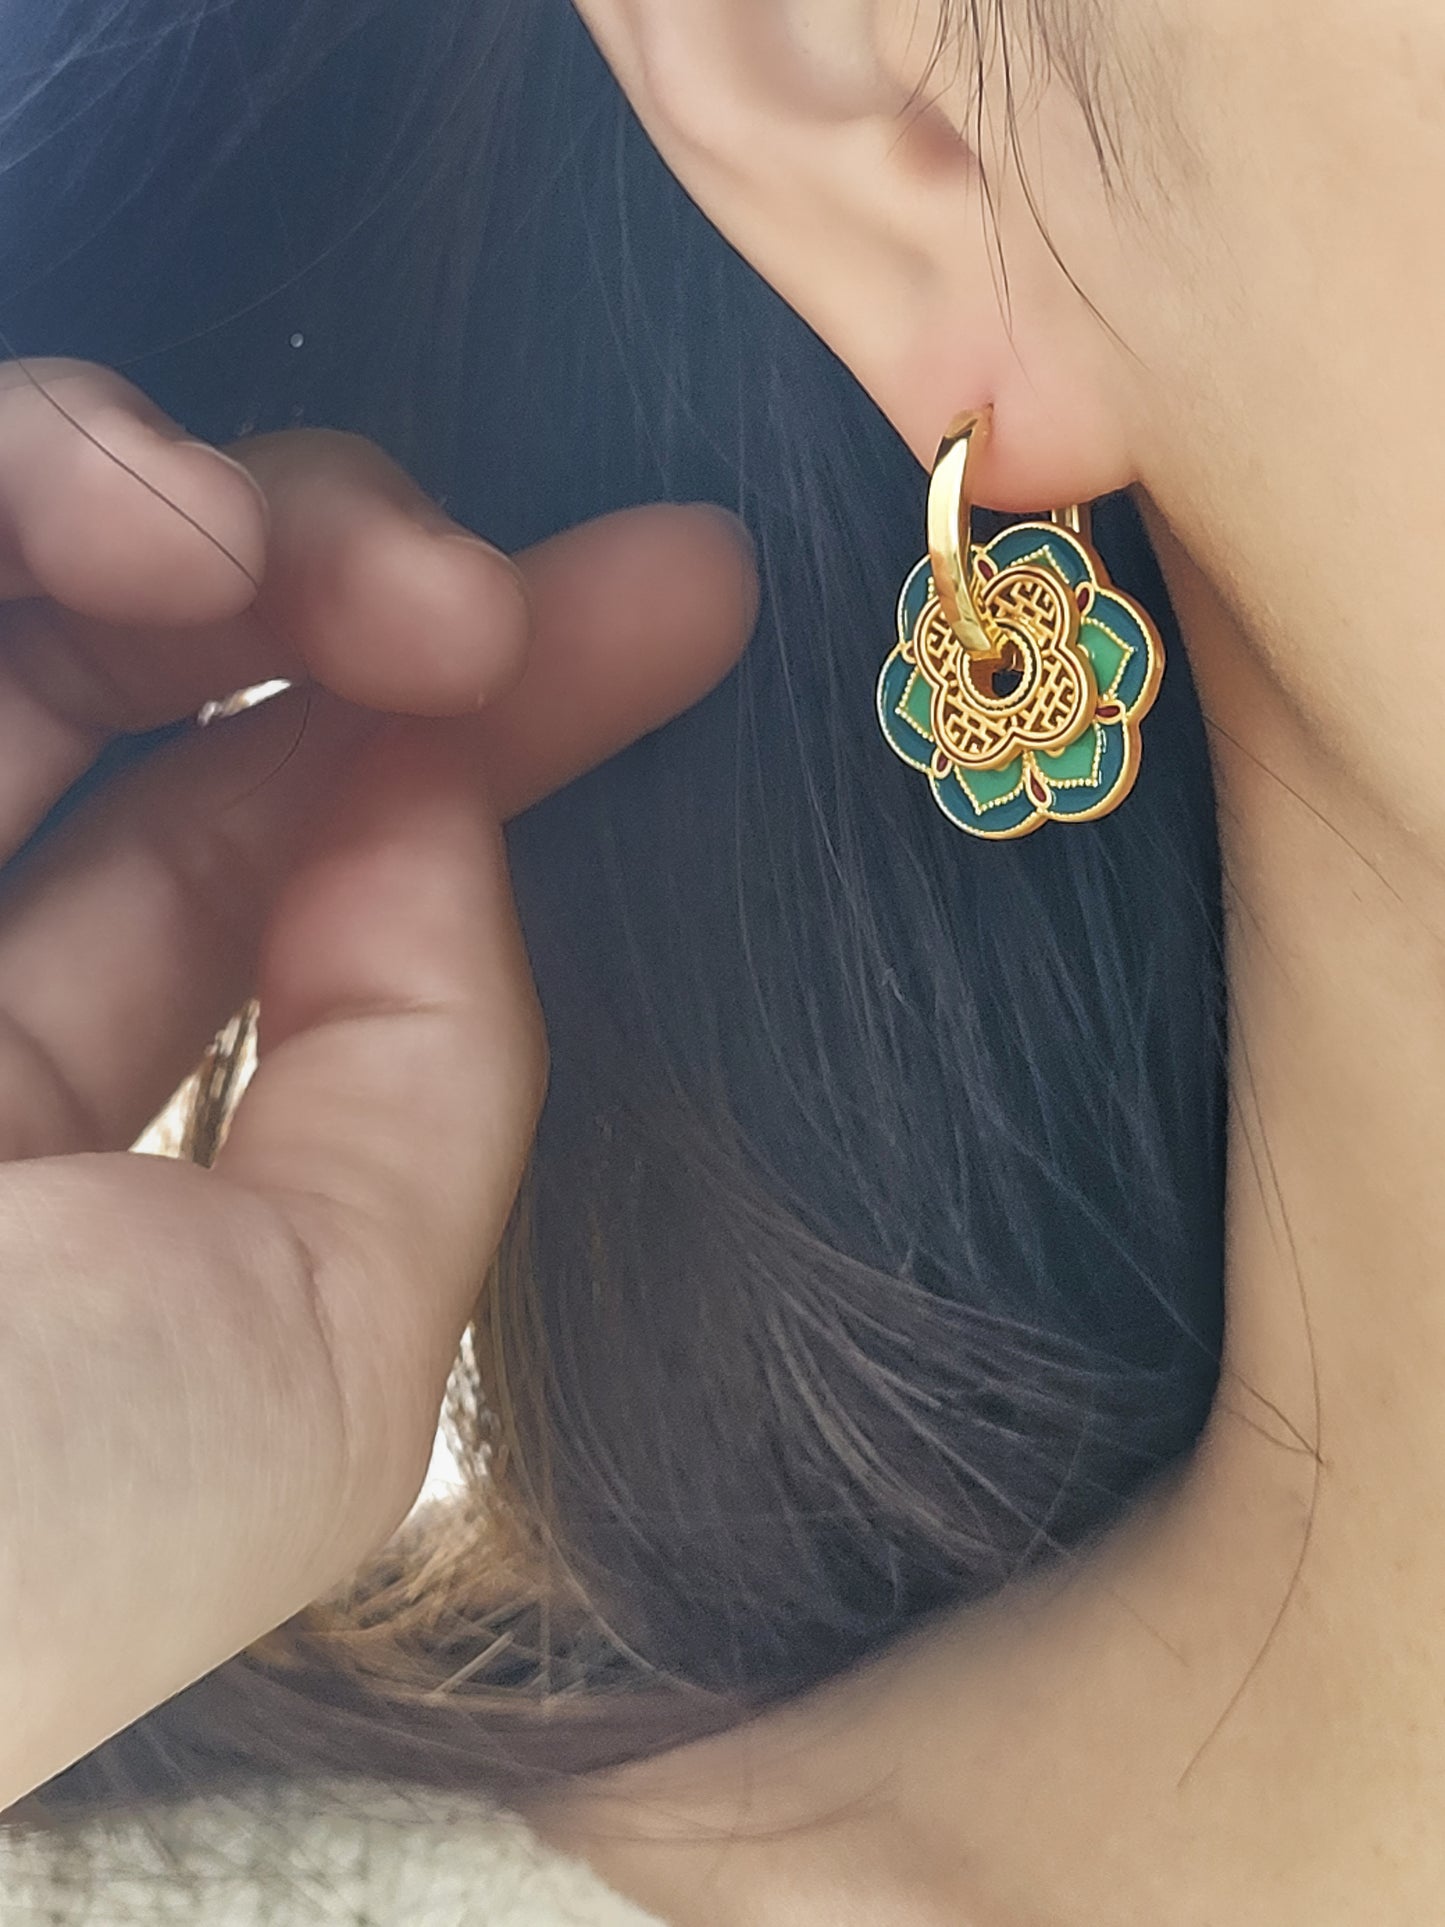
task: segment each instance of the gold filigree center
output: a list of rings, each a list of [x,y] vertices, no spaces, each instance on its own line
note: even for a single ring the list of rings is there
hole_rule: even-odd
[[[1002,768],[1025,749],[1054,754],[1078,739],[1091,723],[1098,698],[1092,664],[1079,642],[1080,608],[1068,586],[1051,571],[1024,563],[996,572],[978,569],[972,601],[983,631],[992,646],[988,656],[966,650],[935,596],[930,596],[906,650],[931,690],[931,728],[936,744],[950,762],[964,768]]]

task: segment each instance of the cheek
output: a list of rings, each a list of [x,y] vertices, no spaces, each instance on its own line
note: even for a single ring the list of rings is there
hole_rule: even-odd
[[[1326,477],[1336,502],[1351,485],[1346,435],[1384,439],[1398,430],[1418,445],[1424,429],[1445,424],[1445,383],[1437,347],[1445,331],[1445,252],[1436,245],[1445,206],[1445,9],[1428,0],[1370,0],[1369,6],[1224,0],[1200,10],[1194,0],[1168,0],[1176,18],[1156,57],[1174,64],[1168,88],[1155,70],[1156,165],[1130,172],[1142,185],[1139,218],[1129,217],[1133,311],[1121,327],[1178,442],[1184,429],[1208,448],[1224,433],[1253,449],[1240,460],[1286,475],[1290,491],[1311,494]]]
[[[1445,259],[1435,242],[1445,204],[1445,16],[1435,7],[1373,0],[1350,15],[1329,0],[1305,22],[1296,5],[1255,14],[1222,0],[1188,42],[1171,105],[1177,128],[1164,145],[1158,188],[1136,230],[1134,276],[1142,292],[1133,339],[1150,414],[1149,488],[1195,559],[1225,594],[1280,684],[1335,754],[1396,782],[1407,765],[1420,795],[1436,794],[1445,686],[1433,657],[1433,619],[1380,626],[1384,614],[1438,608],[1436,505],[1445,498]],[[1365,639],[1384,648],[1412,691],[1408,706],[1362,698],[1358,670]],[[1389,584],[1389,608],[1361,584]]]
[[[1346,6],[1338,0],[1219,0],[1191,25],[1177,25],[1166,46],[1176,67],[1168,83],[1156,64],[1160,169],[1150,220],[1164,261],[1184,279],[1204,318],[1221,310],[1258,330],[1288,330],[1307,353],[1322,349],[1320,329],[1340,321],[1343,349],[1378,321],[1388,323],[1382,345],[1408,337],[1412,319],[1434,340],[1445,295],[1445,253],[1436,245],[1445,193],[1445,11],[1433,0],[1377,0]],[[1195,0],[1169,0],[1173,6],[1195,10]]]

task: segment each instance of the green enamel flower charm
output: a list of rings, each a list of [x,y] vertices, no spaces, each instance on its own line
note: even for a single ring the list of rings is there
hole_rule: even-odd
[[[1027,835],[1046,821],[1082,821],[1101,817],[1116,808],[1132,787],[1140,762],[1140,724],[1156,698],[1165,656],[1157,630],[1141,607],[1111,584],[1096,556],[1068,531],[1049,522],[1015,525],[971,554],[972,600],[995,654],[968,654],[942,614],[927,558],[910,574],[899,601],[897,646],[884,664],[878,686],[878,712],[884,735],[902,760],[926,775],[938,806],[958,827],[982,838],[1002,840]]]

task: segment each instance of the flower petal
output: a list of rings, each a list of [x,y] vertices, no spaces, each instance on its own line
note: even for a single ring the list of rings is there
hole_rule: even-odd
[[[1022,761],[1020,757],[1018,764],[1017,788],[1013,796],[980,810],[955,771],[946,777],[930,777],[930,785],[939,808],[959,827],[985,837],[1012,838],[1040,819],[1040,814],[1023,789]],[[969,772],[971,783],[978,772]]]
[[[1128,670],[1136,652],[1132,645],[1117,633],[1112,626],[1113,598],[1098,597],[1089,615],[1083,619],[1080,629],[1080,643],[1093,665],[1100,700],[1111,699],[1121,678]]]
[[[1094,733],[1097,739],[1098,762],[1094,782],[1069,784],[1058,780],[1050,772],[1050,781],[1056,785],[1049,815],[1061,819],[1086,815],[1098,809],[1125,781],[1129,774],[1129,733],[1126,725],[1095,725]],[[1040,766],[1045,768],[1051,759],[1039,757]]]
[[[1100,631],[1127,655],[1111,682],[1106,683],[1103,674],[1099,675],[1100,697],[1113,697],[1130,711],[1149,683],[1155,651],[1148,634],[1131,604],[1115,592],[1105,591],[1098,596],[1083,629]],[[1082,638],[1092,658],[1095,652],[1095,637],[1085,633]]]
[[[917,706],[918,696],[916,685],[922,681],[913,665],[904,659],[900,648],[894,650],[885,663],[878,683],[877,702],[879,719],[885,738],[901,759],[915,769],[926,771],[931,767],[934,748],[932,737],[911,719],[909,704]]]
[[[1010,801],[1019,791],[1023,783],[1025,767],[1022,754],[1001,769],[981,769],[957,770],[954,775],[976,811],[982,815]]]
[[[917,626],[923,610],[933,591],[933,585],[930,561],[926,556],[916,566],[903,585],[898,604],[898,625],[900,642],[905,643],[910,640]]]
[[[1099,725],[1092,725],[1075,742],[1057,753],[1034,752],[1036,762],[1049,785],[1055,789],[1082,787],[1094,788],[1099,783],[1104,749],[1104,731]]]
[[[1002,569],[1029,561],[1043,560],[1073,589],[1081,583],[1097,580],[1090,558],[1077,539],[1060,527],[1049,523],[1031,522],[1013,525],[987,544],[984,553]]]

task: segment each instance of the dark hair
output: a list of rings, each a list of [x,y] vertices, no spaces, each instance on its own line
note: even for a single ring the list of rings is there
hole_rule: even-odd
[[[1187,664],[1176,645],[1133,799],[1109,820],[991,846],[960,836],[878,736],[870,705],[900,580],[920,552],[924,477],[846,371],[711,229],[655,158],[565,0],[109,0],[50,0],[7,13],[0,323],[21,353],[81,355],[117,366],[203,437],[318,421],[374,435],[460,518],[511,547],[617,505],[662,497],[736,505],[758,537],[767,590],[761,629],[742,667],[700,708],[513,826],[516,877],[553,1045],[554,1078],[526,1194],[479,1311],[454,1403],[473,1483],[459,1506],[420,1517],[343,1598],[322,1603],[50,1784],[34,1813],[173,1796],[222,1779],[355,1773],[500,1791],[656,1749],[819,1681],[939,1607],[989,1594],[1046,1558],[1073,1555],[1196,1440],[1217,1386],[1222,1300],[1223,1045],[1217,857],[1209,766]],[[1166,619],[1164,589],[1128,501],[1102,505],[1099,538],[1117,578]]]

